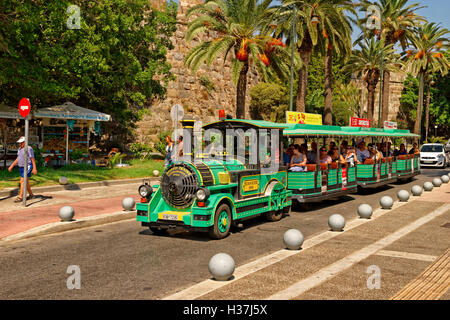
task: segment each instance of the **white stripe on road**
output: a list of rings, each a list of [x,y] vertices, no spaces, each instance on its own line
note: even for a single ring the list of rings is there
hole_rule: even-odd
[[[217,281],[212,279],[208,279],[169,296],[162,298],[162,300],[192,300],[211,292],[224,286],[234,282],[248,275],[258,271],[292,256],[302,252],[305,250],[315,246],[342,234],[341,232],[327,231],[305,240],[302,246],[302,250],[298,250],[300,251],[283,249],[236,268],[232,280],[226,281]],[[370,221],[372,221],[391,211],[379,208],[380,209],[375,210],[370,220],[357,218],[347,222],[344,230],[348,231]],[[393,210],[407,204],[407,202],[395,202],[391,210]]]
[[[384,250],[380,250],[374,255],[392,257],[397,258],[401,258],[431,262],[435,261],[437,258],[437,256],[428,255],[420,254],[405,252],[394,251]]]
[[[450,208],[450,204],[445,204],[432,212],[397,231],[358,251],[320,270],[314,274],[275,294],[267,298],[267,300],[286,300],[294,298],[332,278],[344,270],[374,254],[378,251],[394,242],[432,220],[448,211]]]

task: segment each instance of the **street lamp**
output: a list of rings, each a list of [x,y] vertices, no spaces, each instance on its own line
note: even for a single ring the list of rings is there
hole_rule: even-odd
[[[435,138],[437,135],[437,130],[438,126],[436,124],[435,126]]]

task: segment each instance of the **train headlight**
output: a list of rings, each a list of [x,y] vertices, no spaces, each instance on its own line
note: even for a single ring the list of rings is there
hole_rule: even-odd
[[[141,185],[138,190],[139,193],[142,198],[149,198],[153,192],[153,191],[152,187],[147,184],[143,184],[145,185]]]
[[[201,188],[197,190],[196,195],[197,199],[202,202],[206,201],[210,194],[210,193],[209,189],[203,188]]]

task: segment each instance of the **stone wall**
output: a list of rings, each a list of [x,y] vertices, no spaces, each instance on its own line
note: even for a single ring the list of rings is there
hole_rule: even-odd
[[[190,42],[186,41],[185,36],[187,29],[187,21],[185,14],[188,9],[199,2],[199,0],[180,0],[177,18],[178,28],[171,40],[175,48],[168,52],[167,58],[172,67],[172,72],[177,79],[169,83],[165,100],[155,101],[149,108],[152,114],[145,116],[144,120],[137,124],[137,141],[153,144],[157,139],[158,133],[172,129],[173,125],[169,112],[172,106],[176,104],[182,105],[186,114],[192,115],[196,119],[202,120],[205,124],[218,119],[218,110],[225,109],[227,114],[235,116],[236,92],[236,86],[232,83],[231,74],[231,54],[224,64],[223,57],[219,56],[210,67],[204,63],[195,74],[184,66],[184,59],[190,49],[197,45],[200,39],[196,38]],[[255,70],[250,69],[248,75],[246,108],[248,113],[250,99],[249,94],[251,86],[257,82],[257,74]],[[159,8],[164,4],[165,0],[150,1],[152,5]],[[208,86],[208,82],[213,85],[212,89]]]

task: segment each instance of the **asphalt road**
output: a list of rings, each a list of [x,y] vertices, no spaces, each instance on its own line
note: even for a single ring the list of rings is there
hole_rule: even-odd
[[[378,200],[385,195],[389,195],[395,199],[399,189],[409,190],[415,184],[421,185],[432,178],[448,173],[448,169],[423,169],[422,174],[416,177],[410,182],[393,184],[360,194],[353,194],[337,200],[330,200],[315,204],[306,210],[297,210],[278,222],[270,223],[258,218],[244,222],[244,227],[234,232],[227,238],[219,241],[210,240],[207,233],[191,233],[183,231],[171,231],[170,236],[156,236],[135,221],[127,221],[0,245],[0,299],[159,299],[210,277],[208,266],[209,259],[216,253],[223,252],[230,254],[238,266],[283,248],[282,239],[283,233],[289,228],[299,228],[306,238],[328,230],[327,220],[331,214],[338,213],[349,219],[355,218],[357,206],[365,202],[372,205],[374,209],[379,207]],[[79,266],[81,274],[81,290],[69,290],[66,283],[71,274],[67,272],[68,267],[74,265]]]

